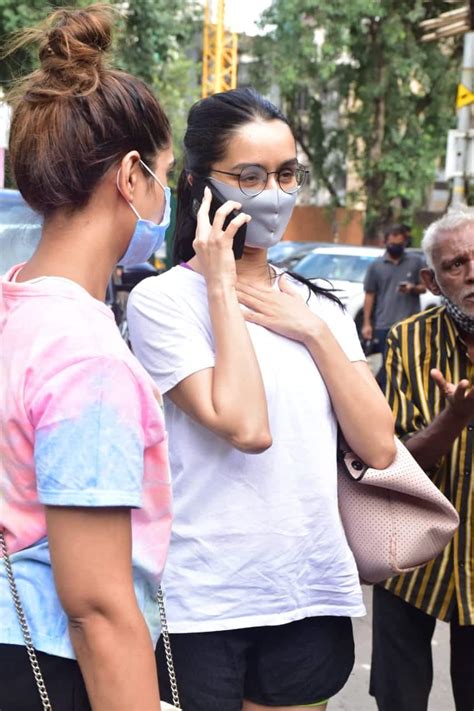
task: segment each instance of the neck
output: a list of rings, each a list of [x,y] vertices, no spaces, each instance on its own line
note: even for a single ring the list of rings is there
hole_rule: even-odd
[[[236,269],[238,281],[244,284],[249,284],[255,286],[271,286],[273,279],[273,273],[267,262],[267,250],[263,249],[245,248],[241,259],[236,261]],[[195,271],[202,274],[199,258],[196,254],[188,263],[191,268]]]
[[[114,251],[114,241],[111,237],[113,227],[107,214],[95,212],[93,216],[87,209],[74,214],[56,214],[45,221],[40,242],[36,251],[18,275],[18,281],[24,281],[44,276],[57,276],[69,279],[77,283],[89,292],[95,299],[104,300],[108,281],[119,256]]]
[[[268,264],[267,257],[267,249],[245,248],[241,259],[236,261],[236,268],[238,279],[241,283],[245,283],[257,286],[269,286],[272,282],[272,272]]]

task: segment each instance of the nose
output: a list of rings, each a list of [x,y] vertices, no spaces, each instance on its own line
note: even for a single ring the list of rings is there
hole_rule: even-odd
[[[268,173],[268,178],[267,182],[266,189],[276,189],[280,186],[279,185],[277,178],[277,173]]]
[[[471,258],[467,264],[466,279],[467,283],[474,283],[474,258]]]

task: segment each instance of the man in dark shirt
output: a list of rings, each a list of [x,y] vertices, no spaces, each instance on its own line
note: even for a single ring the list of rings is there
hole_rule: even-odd
[[[418,255],[410,254],[405,251],[407,244],[407,237],[404,225],[395,225],[387,229],[385,236],[386,253],[375,261],[369,266],[364,283],[365,296],[362,335],[365,340],[378,340],[379,348],[383,353],[387,333],[393,324],[420,311],[420,302],[419,295],[427,290],[420,278],[420,272],[424,265],[422,257]]]
[[[456,711],[472,711],[474,707],[474,364],[474,213],[454,211],[431,225],[425,234],[423,246],[429,268],[423,269],[422,275],[431,291],[445,298],[442,306],[413,316],[395,325],[387,337],[386,363],[387,383],[386,394],[394,415],[396,432],[421,466],[458,511],[461,522],[454,538],[442,553],[427,565],[411,573],[392,578],[383,585],[374,587],[371,692],[376,698],[379,711],[426,711],[433,677],[431,645],[436,619],[451,623],[451,675]]]

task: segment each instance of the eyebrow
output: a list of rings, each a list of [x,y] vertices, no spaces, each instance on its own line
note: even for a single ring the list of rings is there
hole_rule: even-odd
[[[252,162],[242,162],[244,163],[239,163],[232,166],[232,170],[238,169],[242,169],[246,167],[261,167],[264,171],[268,169],[260,163]],[[285,160],[280,163],[280,168],[290,164],[297,164],[298,161],[296,157]]]
[[[465,261],[469,259],[469,253],[466,251],[459,253],[449,258],[442,260],[441,265],[443,267],[448,267],[458,260],[463,260]]]

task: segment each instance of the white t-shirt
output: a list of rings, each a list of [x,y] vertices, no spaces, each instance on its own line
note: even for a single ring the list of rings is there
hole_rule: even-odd
[[[261,454],[244,454],[188,416],[165,396],[165,411],[169,440],[174,506],[174,517],[171,544],[164,577],[169,628],[174,633],[213,631],[268,625],[279,625],[310,616],[360,616],[365,613],[357,570],[340,521],[337,502],[336,423],[326,386],[306,346],[254,324],[247,324],[265,384],[273,446]],[[164,394],[192,373],[215,366],[215,354],[205,280],[200,274],[178,265],[164,274],[141,281],[129,298],[128,314],[131,342],[136,354]],[[326,321],[350,361],[365,360],[353,321],[337,304],[324,297],[311,295],[308,306]],[[307,286],[294,283],[307,297]]]

